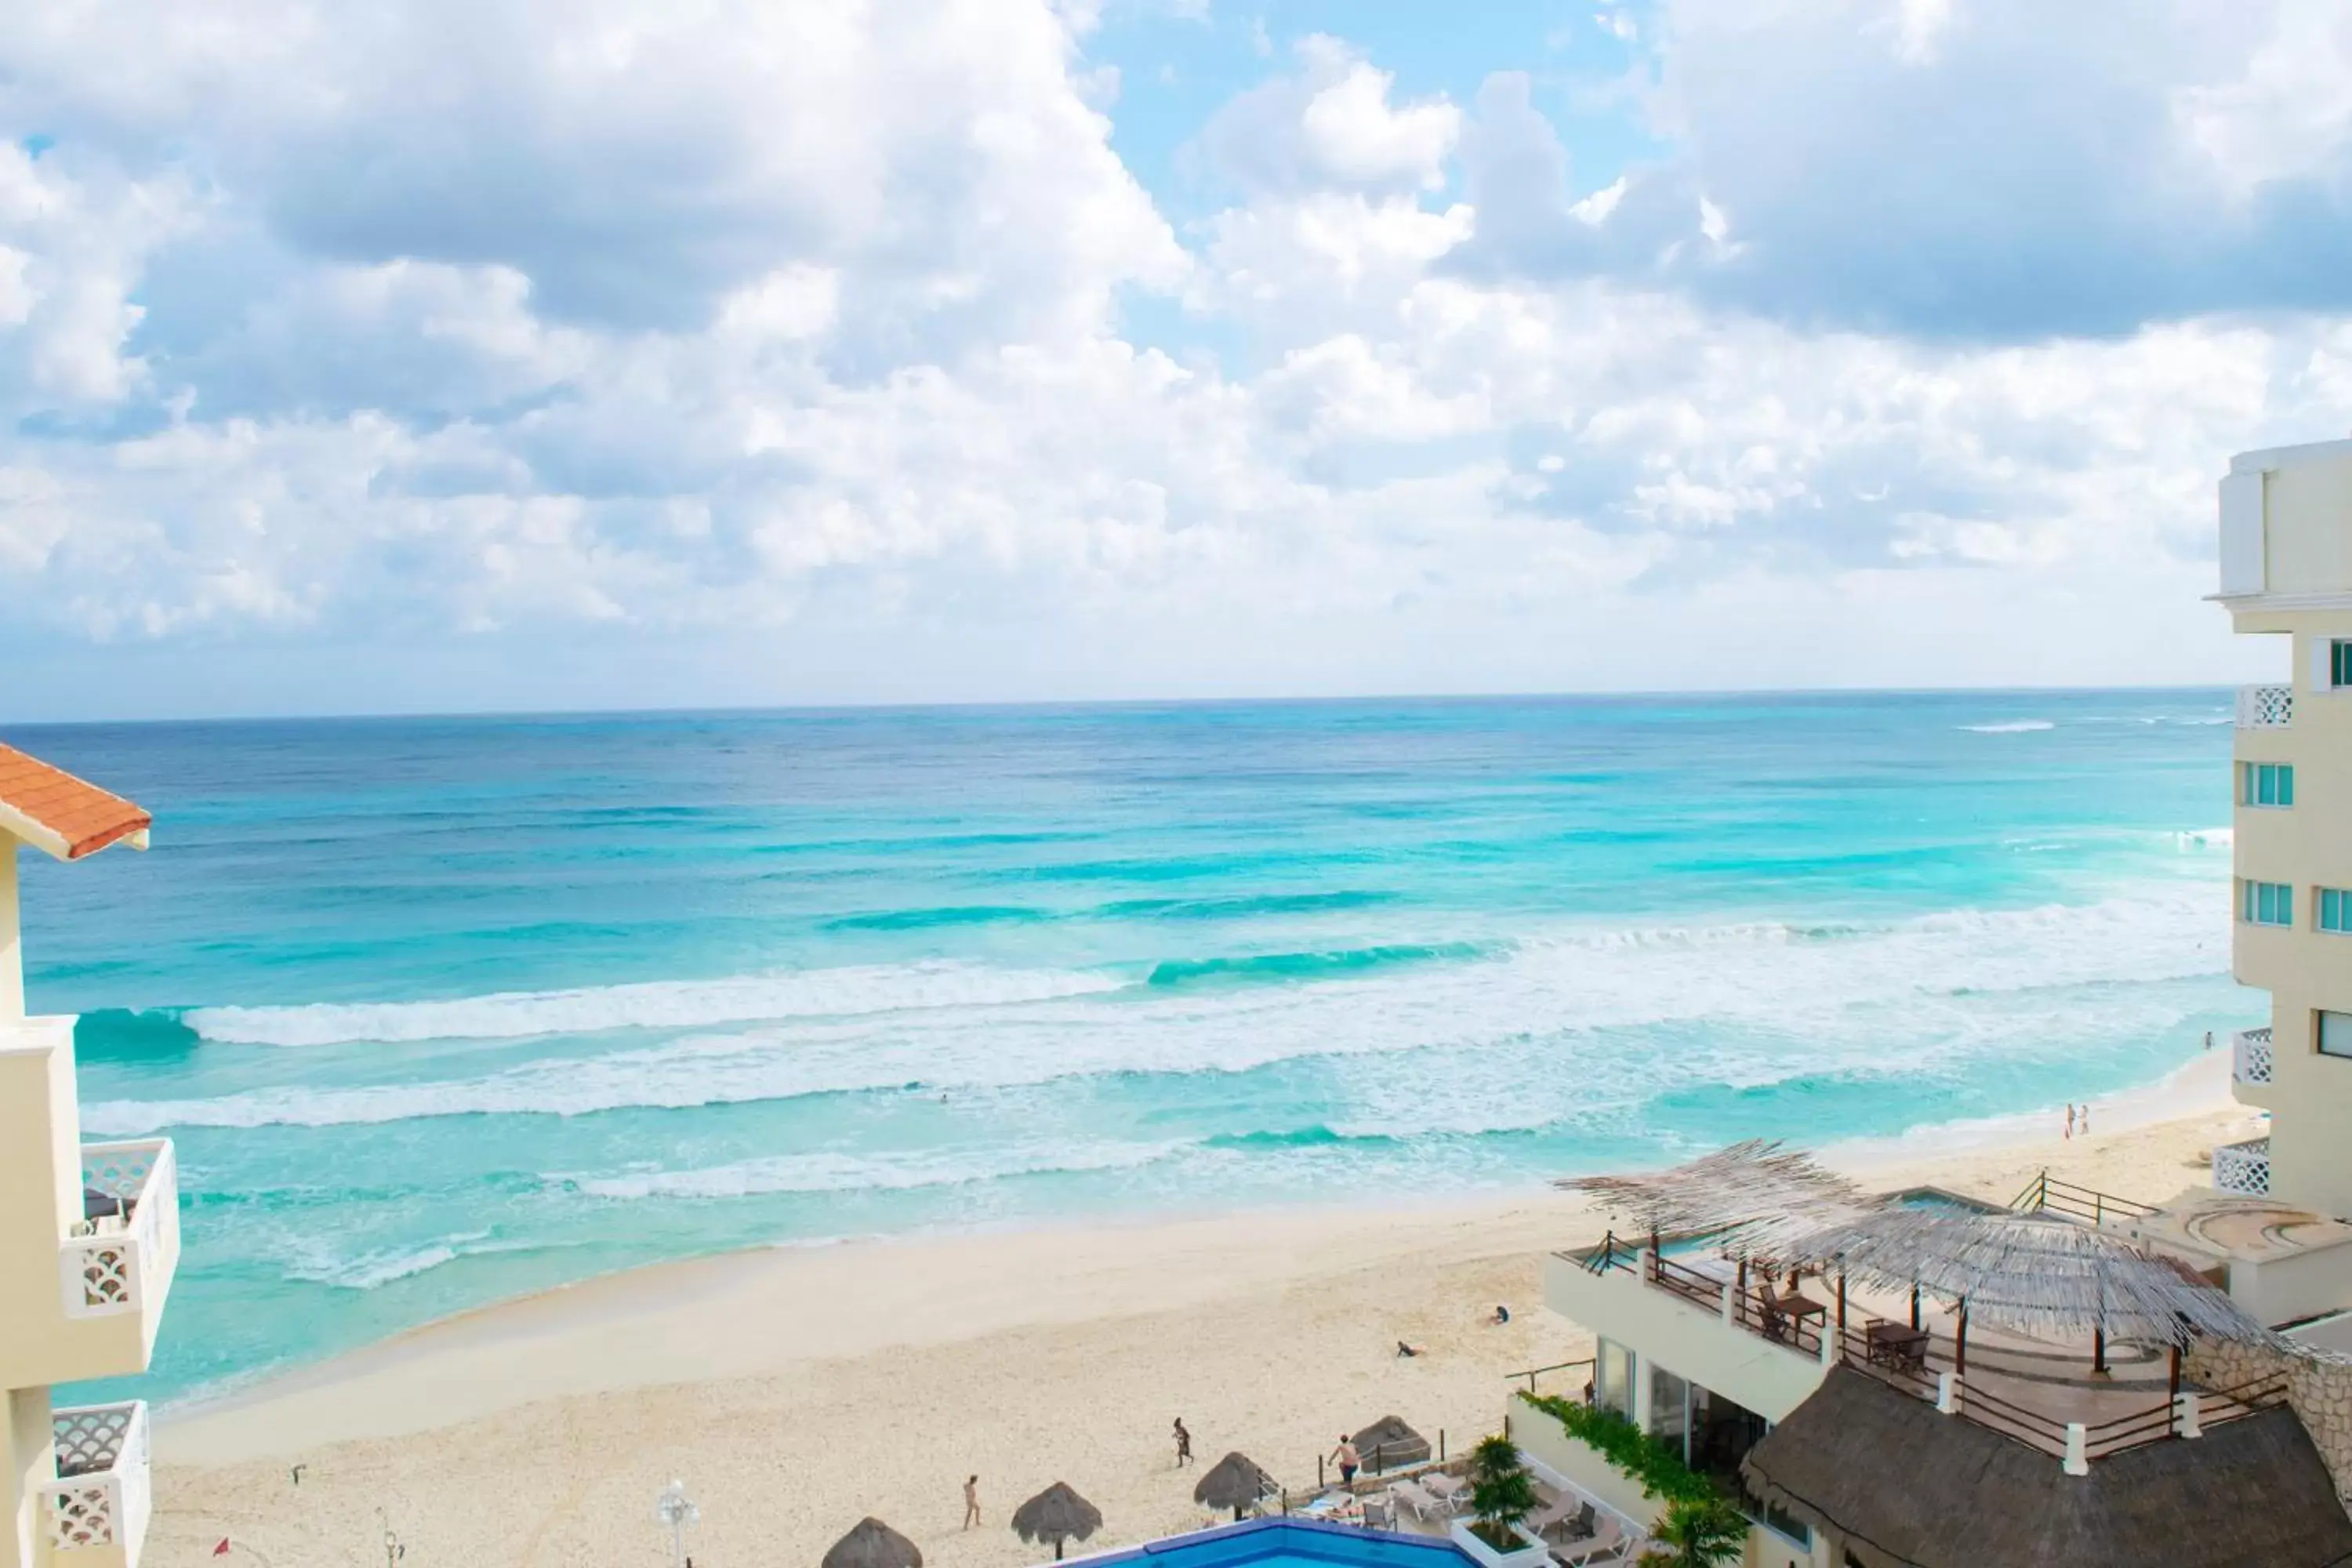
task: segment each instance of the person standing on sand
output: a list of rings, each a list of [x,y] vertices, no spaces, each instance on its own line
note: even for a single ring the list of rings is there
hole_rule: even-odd
[[[2086,1101],[2081,1106],[2078,1122],[2078,1128],[2081,1135],[2087,1138],[2090,1134],[2090,1123],[2091,1109]]]
[[[977,1474],[969,1476],[963,1489],[965,1509],[963,1527],[967,1531],[981,1521],[981,1513],[977,1489]]]
[[[1332,1456],[1339,1468],[1343,1487],[1350,1486],[1360,1467],[1360,1458],[1350,1438],[1342,1434]]]
[[[2074,1135],[2075,1123],[2075,1108],[2073,1102],[2068,1102],[2066,1108],[2064,1139],[2069,1142]]]
[[[1174,1420],[1172,1433],[1176,1447],[1176,1466],[1181,1468],[1193,1462],[1192,1447],[1192,1436],[1180,1416]]]

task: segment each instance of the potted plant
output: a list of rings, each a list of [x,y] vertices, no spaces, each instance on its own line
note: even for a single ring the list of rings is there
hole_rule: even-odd
[[[1449,1532],[1455,1542],[1486,1568],[1541,1568],[1549,1559],[1545,1542],[1524,1529],[1523,1521],[1538,1506],[1534,1479],[1516,1446],[1507,1436],[1495,1435],[1483,1439],[1472,1451],[1469,1462],[1471,1520],[1455,1521]]]
[[[1736,1508],[1719,1497],[1702,1500],[1685,1499],[1674,1500],[1651,1526],[1654,1544],[1639,1561],[1649,1568],[1718,1568],[1738,1559],[1744,1550],[1749,1531],[1748,1520]]]

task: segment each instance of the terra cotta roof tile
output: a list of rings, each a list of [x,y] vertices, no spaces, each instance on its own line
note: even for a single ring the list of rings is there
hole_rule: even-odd
[[[144,832],[152,824],[152,815],[133,804],[7,745],[0,744],[0,826],[68,860],[84,857],[119,840]]]

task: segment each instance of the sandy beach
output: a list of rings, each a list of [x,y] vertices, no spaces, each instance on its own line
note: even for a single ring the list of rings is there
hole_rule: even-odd
[[[1288,1485],[1308,1487],[1337,1434],[1392,1412],[1458,1448],[1499,1426],[1511,1373],[1590,1353],[1581,1336],[1539,1306],[1540,1255],[1597,1236],[1601,1225],[1575,1197],[1541,1188],[1465,1201],[1376,1207],[1337,1201],[1272,1212],[734,1254],[626,1274],[465,1315],[159,1423],[151,1563],[197,1564],[226,1536],[231,1559],[287,1567],[383,1562],[381,1510],[416,1565],[661,1564],[668,1549],[650,1513],[660,1485],[680,1477],[703,1507],[690,1551],[702,1568],[811,1563],[861,1514],[878,1514],[915,1539],[937,1568],[1032,1563],[1040,1555],[1005,1528],[1011,1509],[1052,1480],[1066,1479],[1100,1506],[1107,1522],[1091,1549],[1128,1543],[1203,1523],[1167,1434],[1181,1415],[1203,1464],[1239,1447]],[[2102,1106],[2094,1137],[2063,1140],[2055,1115],[1832,1152],[1874,1184],[1934,1184],[2005,1201],[2042,1168],[2103,1190],[2154,1201],[2200,1181],[2212,1144],[2248,1135],[2253,1117],[2228,1102],[2225,1053],[2213,1052],[2157,1088]],[[979,1473],[984,1525],[959,1530],[963,1477]],[[1513,1308],[1507,1328],[1484,1322],[1497,1302]],[[1398,1360],[1399,1338],[1426,1353]]]

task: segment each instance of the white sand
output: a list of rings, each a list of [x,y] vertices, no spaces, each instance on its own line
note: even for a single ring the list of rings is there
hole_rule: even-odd
[[[1100,1506],[1108,1522],[1089,1549],[1129,1543],[1203,1522],[1167,1438],[1171,1417],[1185,1417],[1203,1465],[1238,1447],[1291,1486],[1309,1485],[1337,1434],[1392,1412],[1458,1448],[1500,1425],[1511,1371],[1590,1353],[1582,1335],[1538,1305],[1538,1258],[1598,1233],[1576,1199],[1541,1189],[1481,1200],[1383,1209],[1307,1208],[1159,1223],[751,1252],[639,1271],[467,1314],[159,1426],[155,1515],[146,1561],[162,1568],[203,1563],[225,1535],[236,1561],[306,1568],[382,1563],[379,1507],[409,1547],[407,1565],[663,1564],[667,1547],[650,1513],[659,1486],[680,1476],[704,1508],[690,1546],[701,1568],[814,1563],[834,1537],[870,1511],[915,1538],[934,1568],[1034,1563],[1004,1525],[1013,1506],[1055,1479],[1067,1480]],[[1835,1157],[1882,1184],[1931,1183],[2006,1200],[2044,1165],[2083,1184],[2152,1201],[2201,1181],[2205,1151],[2253,1131],[2253,1118],[2227,1102],[2224,1051],[2129,1104],[2102,1107],[2095,1137],[2062,1142],[2058,1116],[1958,1131],[1971,1148],[1850,1146]],[[979,1471],[986,1527],[961,1533],[960,1486]],[[1514,1309],[1507,1329],[1481,1321],[1498,1301]],[[1410,1362],[1392,1355],[1399,1337],[1428,1351]]]

